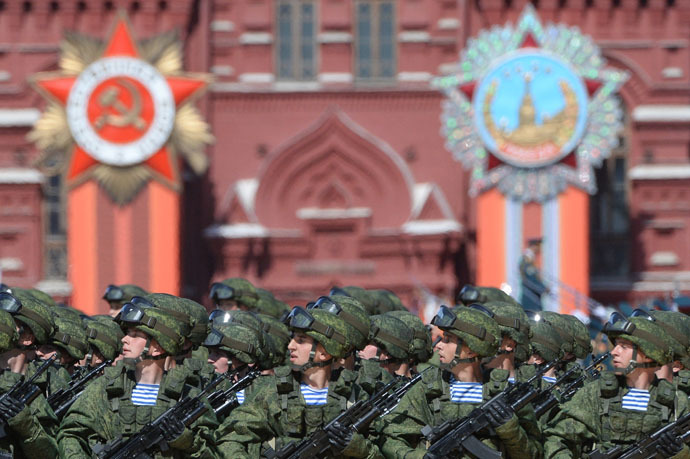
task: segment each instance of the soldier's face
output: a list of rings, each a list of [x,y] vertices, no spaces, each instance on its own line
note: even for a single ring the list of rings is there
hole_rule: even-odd
[[[367,344],[364,349],[358,352],[359,357],[364,360],[368,360],[375,359],[377,355],[378,349],[377,345],[371,344]]]
[[[295,333],[287,347],[290,357],[290,362],[295,365],[303,365],[309,362],[310,355],[314,339],[311,337],[303,333]],[[332,357],[328,354],[327,354],[321,345],[317,344],[314,358],[314,362],[319,362],[327,360]]]
[[[146,345],[147,339],[148,338],[146,334],[133,328],[129,328],[126,335],[122,338],[123,348],[122,354],[124,358],[136,358],[141,355]]]
[[[509,352],[511,352],[515,350],[517,344],[516,341],[508,336],[503,336],[500,349]]]
[[[223,300],[217,300],[216,304],[218,308],[227,311],[238,310],[249,311],[250,309],[245,305],[240,303],[235,300],[231,299],[227,299]]]
[[[455,357],[459,344],[459,338],[453,334],[448,332],[443,332],[443,336],[442,340],[438,343],[437,347],[439,355],[440,361],[443,363],[450,363]]]
[[[223,374],[226,373],[230,367],[230,359],[228,355],[225,351],[216,348],[212,348],[209,352],[208,363],[210,363],[214,366],[216,374],[217,373]]]
[[[20,332],[19,337],[18,344],[22,346],[28,346],[33,345],[35,341],[35,337],[32,332],[28,327],[17,327],[19,332]]]
[[[617,338],[613,349],[611,352],[613,366],[619,368],[624,368],[628,366],[633,357],[635,346],[631,341],[623,338]],[[641,349],[638,349],[636,360],[638,362],[650,362],[652,359],[647,358]]]
[[[540,365],[546,362],[545,361],[539,354],[532,354],[528,360],[528,364],[533,365]]]

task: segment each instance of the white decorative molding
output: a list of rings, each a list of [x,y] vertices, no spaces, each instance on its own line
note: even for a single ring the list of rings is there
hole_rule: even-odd
[[[11,78],[11,73],[8,71],[3,70],[1,71],[0,72],[0,82],[6,82],[10,80]]]
[[[340,219],[363,218],[367,218],[372,215],[372,211],[370,208],[362,207],[356,207],[354,208],[329,208],[325,209],[317,208],[301,208],[297,210],[296,214],[299,219],[307,220],[312,219]]]
[[[439,29],[444,30],[454,30],[460,28],[460,21],[456,18],[450,17],[445,18],[441,18],[437,21],[437,25]]]
[[[228,20],[213,20],[210,25],[210,30],[213,32],[230,32],[234,30],[235,26],[233,22]]]
[[[441,234],[456,233],[462,231],[462,225],[458,222],[454,220],[418,220],[416,221],[410,221],[403,224],[402,229],[404,233],[412,235],[436,235]]]
[[[321,84],[317,81],[278,81],[273,84],[272,89],[278,92],[310,92],[317,91],[321,88]]]
[[[458,70],[458,64],[456,63],[443,63],[438,66],[438,73],[442,75],[446,75],[454,73]]]
[[[230,76],[233,74],[234,70],[232,66],[226,65],[219,65],[215,66],[212,66],[210,69],[211,73],[221,76]]]
[[[273,43],[273,34],[266,32],[245,32],[240,35],[239,40],[240,44],[247,45],[269,45]]]
[[[660,105],[641,105],[634,108],[632,115],[633,120],[637,122],[690,122],[690,105]]]
[[[682,78],[683,76],[683,72],[682,68],[678,67],[667,67],[662,69],[662,76],[667,79],[671,79]]]
[[[272,73],[244,73],[240,74],[238,78],[241,83],[264,84],[272,84],[275,80],[275,75]]]
[[[354,79],[352,73],[344,72],[324,72],[318,74],[318,81],[322,83],[352,83]]]
[[[24,264],[21,259],[13,257],[5,257],[0,259],[0,271],[19,271],[24,268]]]
[[[418,183],[414,185],[412,197],[411,221],[417,220],[429,199],[433,197],[438,205],[445,220],[454,220],[452,210],[445,196],[439,187],[434,183]]]
[[[676,165],[670,164],[644,164],[632,167],[628,172],[628,177],[632,180],[657,180],[680,179],[690,179],[690,164],[680,164]]]
[[[39,184],[44,183],[45,177],[39,170],[31,168],[0,168],[0,184]]]
[[[33,108],[19,108],[15,109],[9,108],[0,109],[0,127],[31,127],[37,122],[40,117],[40,110]]]
[[[332,31],[330,32],[323,32],[318,34],[317,37],[318,42],[324,44],[333,44],[350,43],[353,41],[353,37],[351,33],[345,32],[338,32]]]
[[[63,280],[45,279],[47,280],[42,280],[36,284],[35,288],[36,288],[52,296],[68,296],[72,294],[73,289],[72,285],[69,281]]]
[[[427,43],[431,41],[431,37],[429,33],[424,31],[403,31],[398,34],[398,41],[402,43]]]
[[[650,264],[654,266],[677,266],[680,260],[677,254],[673,252],[667,251],[658,251],[653,253],[650,257]]]
[[[237,224],[225,225],[213,225],[204,230],[204,236],[211,238],[218,238],[231,239],[255,237],[264,238],[268,236],[269,232],[263,225],[254,223],[235,223]]]
[[[430,72],[399,72],[397,76],[398,81],[405,82],[426,82],[430,81],[433,76]]]

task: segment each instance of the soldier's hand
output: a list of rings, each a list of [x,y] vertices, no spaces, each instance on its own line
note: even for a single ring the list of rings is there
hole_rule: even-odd
[[[670,457],[674,456],[679,453],[683,447],[683,443],[679,437],[669,430],[659,436],[660,441],[659,452],[665,457]]]
[[[503,398],[499,398],[493,403],[488,406],[487,412],[489,421],[494,428],[500,427],[505,424],[511,420],[514,414],[513,410],[507,403]]]
[[[0,415],[3,419],[8,420],[13,418],[17,415],[24,409],[26,405],[20,400],[8,394],[7,394],[0,403]]]
[[[352,439],[353,434],[352,430],[348,428],[337,422],[335,422],[329,426],[325,429],[328,434],[329,441],[337,451],[341,451],[345,449]]]
[[[168,416],[162,420],[160,425],[164,437],[167,442],[171,442],[181,436],[184,431],[185,427],[183,423],[180,419]]]

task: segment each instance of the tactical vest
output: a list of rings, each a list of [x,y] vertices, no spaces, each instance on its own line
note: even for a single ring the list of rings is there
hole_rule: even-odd
[[[128,369],[124,366],[110,367],[110,370],[103,375],[108,378],[105,389],[112,413],[116,413],[119,423],[118,430],[125,439],[142,429],[144,425],[154,420],[169,408],[177,403],[192,387],[185,384],[184,374],[174,369],[164,375],[160,385],[156,405],[152,406],[138,406],[133,404],[131,399],[133,390],[136,385],[133,369]]]
[[[275,389],[278,397],[279,413],[276,413],[280,431],[277,439],[268,443],[272,448],[277,449],[292,441],[299,441],[325,425],[354,404],[356,395],[352,388],[356,378],[356,373],[348,371],[334,371],[329,387],[328,396],[326,405],[314,406],[306,405],[300,389],[300,381],[296,374],[292,372],[290,367],[279,367],[275,370]]]
[[[639,412],[622,408],[622,398],[629,391],[625,384],[625,378],[608,371],[603,373],[598,381],[599,387],[599,414],[601,421],[601,443],[606,447],[613,445],[627,445],[639,441],[645,436],[671,420],[674,413],[675,390],[672,384],[665,380],[655,380],[649,389],[650,395],[649,405],[646,412]]]
[[[690,370],[685,369],[678,372],[678,374],[674,376],[673,381],[674,386],[677,390],[682,392],[689,396],[690,396]]]

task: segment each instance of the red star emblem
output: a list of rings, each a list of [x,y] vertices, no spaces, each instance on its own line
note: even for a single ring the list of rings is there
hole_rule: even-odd
[[[87,97],[84,121],[95,135],[116,150],[120,146],[131,145],[148,135],[150,130],[157,128],[154,122],[159,108],[155,105],[156,94],[145,78],[139,79],[124,74],[110,76],[93,87]],[[161,147],[145,155],[142,161],[119,164],[105,163],[116,166],[130,166],[141,165],[148,168],[156,178],[177,189],[179,177],[177,155],[168,143],[169,133],[160,140]],[[98,60],[120,57],[137,59],[144,63],[128,22],[122,13],[118,18]],[[44,95],[66,108],[80,76],[53,73],[38,76],[33,83]],[[68,183],[82,182],[88,178],[93,167],[104,162],[98,158],[98,151],[92,151],[76,138],[66,173]],[[175,110],[205,87],[209,80],[201,77],[157,74],[167,83]],[[173,114],[172,121],[168,119],[170,131],[174,122],[174,113],[169,106],[167,111]],[[68,115],[68,122],[74,138],[75,129]]]

